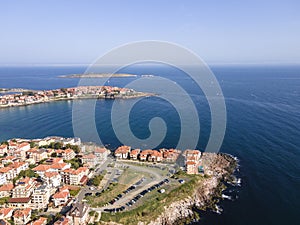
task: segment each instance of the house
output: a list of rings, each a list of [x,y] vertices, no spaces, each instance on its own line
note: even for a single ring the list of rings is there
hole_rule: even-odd
[[[94,152],[94,153],[97,158],[98,162],[105,161],[107,160],[107,157],[109,153],[109,152],[110,151],[105,148],[96,148]]]
[[[87,204],[76,202],[78,203],[73,203],[70,210],[67,214],[67,218],[71,220],[72,221],[74,225],[84,225],[88,223],[89,217],[89,208]]]
[[[46,185],[42,185],[38,187],[33,191],[33,192],[31,196],[31,200],[32,206],[34,209],[41,209],[46,208],[49,203],[50,195],[50,190]]]
[[[176,162],[176,161],[178,158],[180,154],[180,151],[175,149],[160,149],[160,153],[161,151],[163,155],[163,160],[167,162]]]
[[[27,208],[31,206],[31,201],[30,197],[25,197],[27,198],[10,198],[8,201],[8,206],[11,207],[20,209],[21,208]]]
[[[114,154],[117,159],[127,159],[129,156],[130,150],[131,152],[131,147],[129,146],[122,146],[118,147],[115,151]]]
[[[14,162],[19,161],[15,156],[6,156],[6,157],[2,159],[2,165],[6,165]]]
[[[8,149],[7,145],[3,144],[1,145],[0,146],[0,156],[4,156],[6,153],[7,155]]]
[[[49,165],[60,163],[64,163],[64,162],[62,158],[50,158],[46,160],[46,163]]]
[[[16,142],[12,140],[10,140],[8,144],[9,144],[8,149],[11,150],[15,150],[19,147],[18,146],[17,142]]]
[[[7,184],[4,184],[4,185],[0,187],[0,198],[7,197],[11,196],[11,192],[14,187],[15,186],[11,183]]]
[[[33,168],[32,170],[38,174],[39,176],[43,177],[45,173],[50,171],[51,170],[51,166],[49,165],[45,165],[42,164],[38,165],[39,166]]]
[[[152,150],[145,150],[141,151],[139,156],[140,158],[140,160],[144,161],[148,160],[148,155],[149,157],[151,153],[152,155]]]
[[[66,218],[67,217],[63,217],[61,218],[54,223],[53,225],[73,225],[73,223],[71,223],[70,219]]]
[[[97,158],[95,154],[89,153],[91,154],[85,155],[83,155],[81,159],[82,163],[86,166],[90,167],[94,167],[96,166],[98,162]]]
[[[55,172],[59,172],[59,173],[64,170],[68,169],[72,166],[71,165],[70,163],[56,163],[54,164],[53,164],[50,166],[51,170],[49,171]]]
[[[0,172],[0,185],[6,184],[7,182],[7,178],[5,173]]]
[[[140,152],[140,149],[135,149],[131,151],[130,154],[130,159],[135,160],[137,160]]]
[[[24,142],[20,144],[19,144],[17,148],[21,151],[27,152],[26,151],[30,150],[30,144],[28,142]]]
[[[15,198],[25,198],[30,197],[35,187],[36,183],[32,178],[26,177],[22,179],[21,179],[18,181],[17,181],[16,185],[12,191],[12,197]]]
[[[33,148],[31,149],[26,152],[29,159],[33,159],[35,163],[36,162],[39,162],[44,159],[47,159],[48,157],[48,151],[45,149],[41,149]]]
[[[20,209],[15,211],[13,216],[14,222],[14,224],[19,225],[23,225],[28,223],[31,219],[31,214],[32,210],[30,208],[26,208],[24,209]]]
[[[17,175],[16,170],[12,168],[8,167],[2,167],[4,168],[0,168],[0,173],[1,173],[5,174],[7,182],[8,181],[13,180]]]
[[[68,144],[73,145],[77,145],[77,146],[81,145],[81,139],[79,138],[66,138],[62,139],[62,143],[64,147],[65,146]]]
[[[69,148],[65,150],[64,150],[62,154],[63,159],[66,160],[70,160],[74,158],[75,158],[76,154],[75,154],[74,150],[73,150]]]
[[[186,170],[187,174],[198,174],[198,164],[196,162],[192,161],[188,161],[187,163],[186,161]]]
[[[10,220],[13,214],[13,209],[11,208],[1,208],[0,211],[0,219],[3,219]]]
[[[186,161],[193,161],[198,162],[200,160],[201,156],[201,152],[198,150],[187,150],[184,152],[185,158],[186,156]]]
[[[72,149],[69,148],[65,150],[60,149],[56,150],[55,149],[55,153],[58,155],[56,156],[63,158],[65,160],[70,160],[74,158],[75,158],[76,154]]]
[[[65,184],[72,185],[81,185],[83,181],[82,179],[83,177],[88,175],[89,171],[90,170],[86,167],[81,167],[76,170],[72,169],[67,169],[62,172],[62,179]]]
[[[46,225],[47,223],[47,218],[43,217],[40,217],[40,218],[34,221],[30,222],[31,223],[27,225]]]
[[[58,187],[60,186],[62,177],[61,176],[58,172],[45,172],[42,178],[42,179],[47,186],[52,187]]]
[[[13,162],[12,164],[8,165],[8,167],[13,169],[17,172],[15,173],[18,174],[22,171],[27,170],[29,168],[29,164],[26,162]]]
[[[162,160],[162,153],[156,150],[152,150],[152,152],[150,152],[150,154],[148,158],[148,161],[155,162],[161,162]]]
[[[55,193],[52,197],[52,201],[53,201],[55,206],[57,207],[63,205],[67,203],[69,196],[70,198],[70,193],[68,189],[67,188],[63,188],[58,191],[60,192]]]

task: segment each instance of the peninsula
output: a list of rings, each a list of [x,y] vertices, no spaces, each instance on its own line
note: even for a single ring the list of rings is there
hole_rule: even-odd
[[[84,99],[113,99],[120,98],[125,99],[143,97],[148,96],[152,96],[155,94],[149,93],[139,92],[132,89],[115,87],[109,86],[80,86],[78,87],[68,88],[64,88],[52,90],[45,90],[41,91],[35,90],[29,90],[17,88],[9,89],[4,88],[0,89],[4,95],[0,95],[0,108],[12,107],[17,106],[25,106],[27,105],[43,103],[55,101],[69,100]]]
[[[30,139],[16,138],[1,142],[0,148],[0,210],[5,221],[16,224],[83,224],[108,224],[145,225],[184,224],[200,218],[195,209],[207,210],[206,209],[220,210],[216,204],[222,197],[222,192],[226,187],[223,183],[236,181],[233,173],[237,166],[237,159],[229,155],[212,153],[204,153],[197,150],[157,149],[134,149],[129,146],[121,146],[114,150],[110,150],[92,143],[82,143],[80,138],[47,137],[38,139]]]
[[[94,73],[90,73],[88,74],[78,74],[62,75],[58,77],[63,78],[102,78],[119,77],[117,78],[124,77],[137,77],[137,75],[131,74],[121,74],[115,73],[117,74],[103,73],[98,73],[100,74]]]

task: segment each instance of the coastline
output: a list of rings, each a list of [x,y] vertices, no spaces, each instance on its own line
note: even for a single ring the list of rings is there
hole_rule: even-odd
[[[128,99],[144,97],[155,96],[156,94],[152,93],[138,92],[134,90],[121,88],[113,87],[113,91],[111,91],[112,87],[108,86],[81,86],[81,87],[51,90],[43,91],[33,90],[33,91],[25,89],[20,88],[16,88],[8,89],[2,88],[3,92],[1,93],[6,93],[19,92],[16,94],[7,94],[0,96],[0,101],[4,100],[0,104],[0,108],[7,108],[14,107],[27,106],[36,104],[49,103],[57,101],[69,101],[87,99]],[[83,88],[88,90],[86,94],[80,91]],[[81,94],[73,94],[76,90]],[[53,92],[56,92],[58,96],[54,96]],[[108,93],[107,89],[111,90]],[[93,89],[93,91],[91,91],[88,89]],[[27,97],[29,100],[25,101]],[[49,92],[52,95],[48,95]],[[6,101],[6,104],[2,103]]]
[[[57,77],[62,78],[107,78],[114,77],[118,78],[127,77],[137,77],[137,75],[133,74],[114,74],[104,73],[101,73],[97,74],[78,74],[62,75]]]

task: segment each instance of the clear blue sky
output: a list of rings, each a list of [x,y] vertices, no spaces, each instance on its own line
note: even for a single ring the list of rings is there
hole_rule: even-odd
[[[283,0],[279,1],[231,1],[213,1],[153,0],[149,1],[111,0],[102,1],[50,0],[28,0],[24,1],[2,0],[0,4],[0,64],[13,63],[89,63],[112,48],[132,41],[149,40],[159,40],[168,41],[180,44],[194,51],[207,62],[253,63],[276,62],[300,62],[300,1]]]

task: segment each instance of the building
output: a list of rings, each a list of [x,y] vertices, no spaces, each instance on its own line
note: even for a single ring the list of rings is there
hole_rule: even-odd
[[[74,158],[75,158],[76,154],[75,154],[74,150],[73,150],[69,148],[69,149],[64,150],[62,154],[63,159],[66,160],[70,160]]]
[[[186,161],[186,170],[187,174],[198,174],[198,168],[197,163],[192,161],[188,161],[187,163]]]
[[[31,223],[27,225],[46,225],[47,223],[47,218],[43,217],[40,217],[40,218],[34,221],[30,222]]]
[[[29,159],[35,160],[33,161],[39,163],[40,161],[48,158],[48,152],[47,150],[42,148],[42,149],[33,148],[26,152],[26,153]]]
[[[168,162],[176,162],[176,161],[178,158],[180,154],[180,151],[175,149],[160,149],[160,153],[161,151],[163,155],[163,161]]]
[[[135,149],[131,151],[130,154],[130,159],[135,160],[137,160],[140,152],[140,149]]]
[[[148,159],[148,161],[155,162],[161,162],[162,160],[162,153],[156,150],[152,150],[152,151],[149,156]]]
[[[185,158],[186,156],[186,161],[193,161],[197,162],[200,161],[201,156],[201,152],[198,150],[187,150],[184,152]]]
[[[36,167],[32,169],[32,170],[38,174],[39,176],[43,177],[45,173],[50,171],[51,170],[51,166],[49,165],[45,165],[41,164]]]
[[[118,147],[115,151],[114,154],[117,159],[128,159],[130,151],[131,151],[131,147],[129,146],[122,146]]]
[[[89,217],[89,208],[87,204],[77,202],[77,203],[72,204],[70,211],[67,214],[67,218],[71,220],[72,221],[74,225],[84,225],[88,223]]]
[[[7,145],[3,145],[5,144],[1,145],[0,146],[0,156],[3,156],[8,153],[8,150]]]
[[[0,187],[0,198],[6,197],[10,197],[11,196],[11,192],[14,187],[15,186],[11,183],[7,184],[6,184]]]
[[[31,206],[31,201],[30,197],[25,197],[27,198],[10,198],[8,201],[8,203],[9,207],[18,208],[18,209],[23,208],[27,208]]]
[[[41,209],[46,208],[49,203],[50,195],[50,190],[46,185],[42,185],[42,186],[37,187],[33,192],[31,196],[31,199],[32,207],[36,209]]]
[[[0,172],[0,185],[6,184],[7,182],[7,178],[5,173]]]
[[[81,180],[85,177],[83,176],[87,176],[89,172],[89,169],[86,167],[81,167],[76,170],[72,169],[67,169],[62,172],[62,179],[65,184],[72,185],[82,185],[83,180]]]
[[[13,217],[14,221],[14,224],[19,225],[23,225],[28,223],[31,219],[31,214],[32,210],[30,208],[26,208],[24,209],[16,210],[14,213]]]
[[[96,166],[98,162],[97,158],[95,154],[89,153],[91,154],[85,155],[83,155],[81,159],[82,163],[86,166],[90,167],[94,167]]]
[[[63,205],[67,203],[68,199],[70,196],[69,190],[67,188],[63,188],[59,190],[60,191],[56,193],[52,196],[52,200],[54,203],[55,207],[57,207]]]
[[[107,159],[107,157],[109,153],[109,152],[110,151],[105,148],[96,148],[94,152],[94,154],[97,158],[98,163],[99,162],[108,160]]]
[[[11,208],[0,208],[0,219],[10,220],[13,214],[13,209]]]
[[[8,165],[8,167],[14,169],[16,173],[17,174],[18,174],[22,171],[27,170],[29,168],[29,164],[26,162],[13,162],[12,164]]]
[[[5,174],[7,182],[8,181],[10,181],[14,179],[17,175],[16,170],[12,168],[8,167],[2,167],[4,168],[0,168],[0,173],[1,173]]]
[[[60,174],[57,172],[45,172],[43,177],[42,178],[42,179],[47,186],[51,187],[55,187],[55,188],[60,186],[62,178]]]
[[[27,178],[20,179],[16,184],[16,185],[12,191],[12,198],[25,198],[30,197],[35,187],[36,183],[32,178],[26,177]]]
[[[60,173],[62,171],[70,168],[71,166],[71,164],[69,163],[56,163],[54,164],[53,164],[50,166],[51,170],[49,171],[54,172],[56,172]]]
[[[30,148],[30,144],[28,142],[24,142],[20,144],[19,144],[17,148],[21,151],[24,151],[25,152],[29,150]]]
[[[71,223],[70,219],[66,218],[67,217],[63,217],[61,218],[54,223],[54,225],[73,225],[73,223]]]

